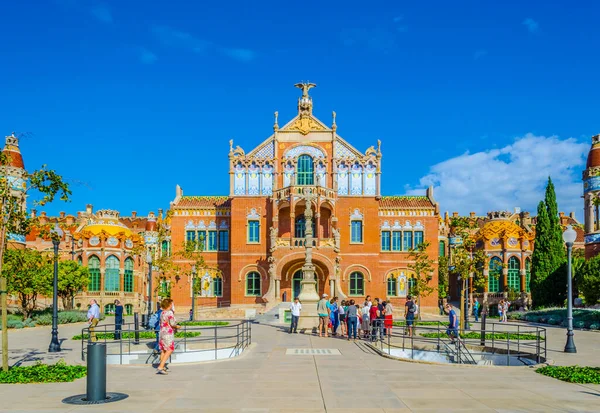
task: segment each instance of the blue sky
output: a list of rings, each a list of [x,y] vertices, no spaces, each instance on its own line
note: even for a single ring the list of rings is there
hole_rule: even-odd
[[[332,109],[337,112],[338,133],[361,151],[382,139],[383,163],[382,187],[384,194],[420,193],[432,183],[443,210],[484,213],[493,209],[534,209],[549,173],[556,180],[561,210],[581,212],[581,172],[591,136],[600,132],[599,109],[600,32],[596,26],[600,3],[581,1],[575,9],[568,1],[372,2],[235,2],[169,1],[38,0],[0,3],[3,25],[0,41],[0,131],[4,136],[13,131],[25,134],[21,146],[28,169],[47,163],[72,182],[73,200],[68,205],[57,204],[45,209],[49,212],[84,210],[85,204],[143,214],[169,204],[179,183],[188,195],[228,194],[228,141],[232,138],[248,152],[272,133],[273,112],[279,110],[280,126],[295,115],[298,92],[292,85],[303,79],[319,84],[312,92],[316,116],[330,124]]]

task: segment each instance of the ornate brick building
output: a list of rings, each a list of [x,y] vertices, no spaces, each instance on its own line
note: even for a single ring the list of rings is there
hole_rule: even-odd
[[[600,135],[596,135],[592,137],[592,145],[588,154],[586,168],[583,173],[584,211],[585,245],[585,252],[586,258],[590,258],[600,253]]]
[[[316,293],[362,300],[368,295],[391,301],[399,306],[403,305],[411,282],[409,250],[423,241],[431,242],[427,252],[432,259],[437,259],[439,210],[431,188],[422,196],[381,196],[381,142],[362,153],[337,134],[336,113],[329,127],[312,114],[313,103],[308,91],[316,85],[304,83],[295,85],[302,90],[297,116],[280,128],[276,111],[272,135],[248,152],[230,142],[229,159],[230,190],[228,196],[187,196],[179,186],[171,206],[170,230],[174,259],[185,266],[185,260],[175,257],[186,241],[204,240],[204,258],[208,269],[195,269],[203,281],[197,304],[255,306],[261,311],[301,294],[303,282],[314,275]],[[177,305],[191,305],[191,276],[172,280],[171,294]],[[423,309],[438,307],[435,293],[421,301]],[[431,285],[437,286],[437,271],[433,271]]]

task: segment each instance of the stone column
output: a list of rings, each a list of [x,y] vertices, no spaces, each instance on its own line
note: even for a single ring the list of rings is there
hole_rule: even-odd
[[[329,282],[330,290],[330,294],[331,296],[335,296],[335,279],[330,278]]]
[[[315,276],[315,267],[312,261],[313,236],[312,223],[313,216],[312,207],[312,201],[316,195],[306,192],[304,196],[305,202],[305,223],[306,227],[305,236],[305,263],[302,268],[303,274],[303,279],[301,282],[301,290],[299,298],[303,305],[301,316],[299,320],[299,328],[308,329],[312,329],[318,326],[317,302],[319,301],[319,295],[317,291],[317,282]]]
[[[277,302],[281,302],[280,284],[280,279],[275,279],[275,288],[276,300]]]

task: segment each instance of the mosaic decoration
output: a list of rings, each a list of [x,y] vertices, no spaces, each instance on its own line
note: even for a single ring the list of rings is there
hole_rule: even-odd
[[[144,242],[148,245],[153,245],[158,243],[158,235],[148,234],[144,236]]]
[[[393,226],[392,229],[395,230],[402,230],[402,227],[399,221],[395,221]]]
[[[91,246],[95,246],[99,245],[100,241],[99,237],[95,236],[94,236],[89,239],[89,243]]]
[[[449,244],[452,245],[462,245],[463,242],[461,237],[450,237],[449,240]]]
[[[220,226],[219,224],[219,229],[228,229],[228,225],[227,221],[221,221]]]
[[[192,230],[196,229],[196,228],[192,220],[190,220],[186,223],[185,228],[187,230]]]
[[[106,243],[107,243],[108,246],[113,247],[117,246],[118,244],[118,239],[112,236],[108,238]]]
[[[365,168],[365,184],[364,195],[376,195],[376,168],[371,161]]]
[[[260,219],[260,215],[257,212],[255,208],[252,208],[248,214],[247,215],[247,219]]]
[[[25,190],[26,186],[26,183],[24,179],[19,177],[12,176],[8,175],[8,180],[11,189],[17,191],[21,191]]]
[[[593,243],[597,243],[600,242],[600,233],[594,233],[596,234],[591,234],[585,235],[584,240],[585,244]]]
[[[584,193],[586,193],[592,191],[596,191],[600,190],[600,176],[595,176],[587,178],[584,182]]]
[[[12,233],[9,233],[7,237],[8,241],[13,242],[20,243],[24,243],[26,242],[26,238],[25,235]]]
[[[212,295],[212,289],[213,283],[212,278],[208,272],[206,272],[202,277],[200,281],[201,292],[201,296],[204,297],[208,297]]]
[[[197,225],[196,228],[197,229],[205,230],[206,229],[206,225],[204,221],[205,220],[200,220]]]
[[[273,168],[270,164],[265,164],[262,169],[262,195],[272,195],[273,191]]]
[[[398,278],[398,296],[401,298],[406,298],[408,294],[408,281],[406,275],[403,274],[405,273],[400,273],[400,274]]]
[[[132,240],[131,239],[127,239],[125,242],[125,246],[128,248],[132,248],[133,246],[134,245]]]
[[[335,141],[337,142],[334,142],[334,156],[337,158],[349,158],[354,159],[357,157],[354,153],[348,146],[343,143],[339,141]]]
[[[245,171],[244,166],[239,162],[234,169],[234,195],[245,195],[246,191],[246,182]]]
[[[302,146],[297,146],[293,148],[286,152],[285,158],[293,158],[303,154],[307,154],[315,158],[325,158],[325,153],[321,150],[315,147],[306,145],[300,145]]]
[[[347,165],[346,165],[342,163],[338,167],[338,173],[337,171],[338,176],[337,180],[338,186],[338,195],[348,195],[348,184],[349,178],[348,169]]]
[[[415,230],[423,230],[424,228],[421,221],[417,221],[414,227]]]
[[[287,163],[284,168],[284,187],[290,186],[292,182],[294,173],[294,167],[291,163]]]
[[[529,245],[529,241],[528,240],[524,240],[523,242],[523,246],[526,247],[530,246]]]
[[[253,162],[248,169],[248,195],[259,195],[259,167]]]
[[[512,247],[514,247],[518,245],[518,240],[514,237],[510,237],[508,241],[508,245]]]
[[[316,181],[317,185],[323,186],[327,186],[326,177],[326,168],[323,162],[319,162],[316,166]]]
[[[266,159],[270,159],[274,157],[274,142],[268,142],[259,149],[258,150],[254,155],[255,158],[263,159],[268,158]]]
[[[403,228],[405,230],[409,230],[413,229],[413,228],[410,222],[409,221],[405,221],[405,224]]]
[[[351,195],[362,195],[362,167],[356,162],[351,169]]]
[[[363,219],[363,215],[360,211],[359,209],[355,209],[350,218],[353,220],[361,220]]]
[[[493,246],[499,246],[500,244],[500,239],[498,238],[493,238],[492,240],[491,238],[490,245]]]
[[[391,227],[388,221],[384,221],[382,225],[381,224],[381,229],[383,230],[387,230],[391,229]]]

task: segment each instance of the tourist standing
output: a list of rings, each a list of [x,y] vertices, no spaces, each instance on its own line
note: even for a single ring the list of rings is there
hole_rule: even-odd
[[[339,323],[339,307],[337,301],[338,297],[333,297],[330,301],[328,307],[330,311],[330,316],[331,328],[332,336],[335,336],[337,334],[337,330]]]
[[[475,320],[475,322],[478,322],[479,318],[479,303],[477,298],[474,299],[473,309],[473,313]]]
[[[385,309],[385,323],[384,321],[385,330],[387,334],[387,336],[391,336],[391,333],[393,325],[393,307],[391,303],[392,302],[386,302]]]
[[[292,302],[290,306],[291,316],[291,324],[289,333],[297,333],[297,328],[300,315],[300,312],[302,308],[302,306],[300,302],[298,297],[295,297],[293,302]]]
[[[498,314],[500,318],[500,322],[503,322],[503,314],[504,304],[504,300],[500,300],[500,301],[497,306],[498,312]]]
[[[374,302],[371,306],[369,312],[369,316],[371,323],[371,340],[374,341],[377,339],[377,332],[380,328],[378,319],[379,313],[379,299],[375,298]]]
[[[339,316],[339,322],[341,329],[341,336],[344,337],[347,333],[346,311],[347,306],[347,302],[344,300],[342,300],[338,308]]]
[[[459,338],[458,327],[458,318],[455,312],[450,303],[446,303],[446,309],[449,315],[449,325],[447,330],[447,334],[453,343]]]
[[[412,300],[412,296],[408,294],[407,299],[405,305],[405,317],[408,336],[413,336],[413,330],[414,320],[416,312],[416,305]]]
[[[443,300],[441,297],[438,301],[438,305],[440,312],[440,316],[443,316],[444,314],[444,307]]]
[[[502,320],[503,322],[507,322],[507,314],[510,306],[510,302],[508,300],[504,300],[503,309]]]
[[[327,300],[327,294],[323,294],[321,299],[317,304],[317,311],[319,318],[319,325],[318,330],[319,338],[323,336],[328,337],[329,310]]]
[[[369,313],[370,307],[367,302],[366,300],[361,310],[362,318],[362,330],[364,338],[367,339],[370,331],[370,317]]]
[[[189,321],[193,321],[193,309],[190,309],[189,314]]]
[[[122,326],[124,322],[123,311],[123,307],[119,300],[118,299],[114,301],[115,307],[115,330],[114,339],[116,340],[120,340],[121,338],[121,334]]]
[[[348,342],[351,337],[351,335],[355,341],[357,337],[358,314],[357,309],[354,300],[350,300],[348,304],[346,316],[348,321]]]
[[[92,299],[90,302],[90,306],[87,315],[89,326],[89,334],[91,342],[96,342],[97,340],[95,329],[100,319],[100,310],[96,300]]]
[[[163,310],[160,317],[160,325],[159,344],[161,352],[160,363],[157,370],[157,374],[167,374],[166,368],[165,364],[174,350],[174,336],[176,331],[179,327],[176,321],[172,310],[173,306],[173,301],[170,299],[164,299],[161,303],[161,309]]]

